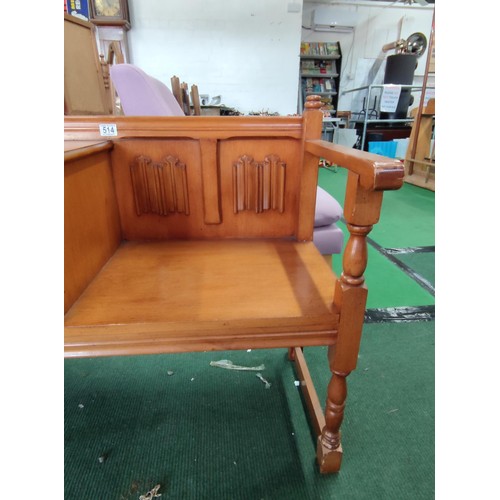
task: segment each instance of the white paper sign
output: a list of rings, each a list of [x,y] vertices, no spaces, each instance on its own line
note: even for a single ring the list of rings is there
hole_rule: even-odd
[[[100,135],[105,137],[116,136],[117,136],[117,128],[116,124],[99,124]]]
[[[384,85],[381,97],[380,108],[380,112],[395,112],[396,110],[401,92],[401,85],[391,85]]]
[[[425,95],[424,98],[424,106],[427,106],[428,104],[429,99],[435,99],[435,89],[426,89]]]

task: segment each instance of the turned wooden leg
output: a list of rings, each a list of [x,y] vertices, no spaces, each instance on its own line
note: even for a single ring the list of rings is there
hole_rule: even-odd
[[[337,282],[334,297],[334,301],[341,311],[336,345],[329,348],[328,355],[332,377],[328,386],[325,413],[325,425],[318,440],[317,449],[317,459],[321,473],[339,472],[343,454],[340,429],[344,415],[347,393],[346,378],[356,366],[364,317],[367,291],[365,286],[363,273],[365,269],[367,260],[366,235],[371,231],[371,226],[359,226],[348,224],[350,235],[344,254],[343,265],[343,272]]]
[[[341,434],[340,429],[343,420],[347,394],[347,389],[346,378],[349,372],[341,372],[332,370],[332,377],[328,386],[325,413],[325,425],[318,440],[317,449],[317,458],[321,473],[339,472],[342,458]],[[332,346],[329,350],[329,357],[332,361],[334,356],[335,346]]]

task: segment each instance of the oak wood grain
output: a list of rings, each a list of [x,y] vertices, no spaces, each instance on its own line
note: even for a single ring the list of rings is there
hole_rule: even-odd
[[[298,193],[303,177],[300,159],[301,141],[279,137],[264,140],[247,138],[219,140],[212,143],[207,138],[202,140],[165,138],[143,139],[124,139],[114,141],[112,161],[114,179],[124,239],[131,240],[186,238],[206,239],[219,238],[284,238],[295,238],[297,218],[307,204],[314,207],[314,198],[304,198],[300,207]],[[187,197],[189,201],[189,214],[174,212],[165,217],[152,213],[137,213],[133,182],[129,166],[144,156],[156,164],[167,157],[174,157],[185,166]],[[234,211],[234,180],[233,173],[234,163],[251,150],[252,157],[264,164],[268,158],[276,157],[287,166],[286,186],[283,180],[275,182],[280,199],[278,209],[258,212],[250,210]],[[307,238],[312,239],[312,224]]]
[[[277,117],[217,116],[155,117],[111,116],[103,115],[94,117],[82,116],[65,116],[64,140],[97,140],[102,139],[99,128],[99,124],[115,124],[117,131],[116,139],[129,138],[154,138],[167,137],[201,139],[224,139],[242,137],[259,137],[263,139],[274,137],[288,137],[302,140],[302,117]]]
[[[262,343],[275,346],[291,346],[300,338],[303,345],[332,344],[339,313],[332,303],[332,292],[335,276],[312,243],[305,244],[272,240],[230,240],[226,241],[201,241],[194,245],[189,241],[151,242],[124,242],[66,315],[66,349],[83,354],[157,352],[160,348],[168,353],[187,350],[226,349]]]
[[[70,161],[65,163],[65,179],[64,202],[65,206],[64,227],[65,289],[65,310],[66,312],[118,247],[121,240],[121,232],[118,211],[111,170],[108,146],[97,145],[91,154],[93,146],[88,144],[83,148],[79,148],[73,143],[66,154],[71,154]],[[81,154],[76,160],[73,155],[77,149]]]
[[[404,166],[401,161],[331,143],[323,140],[316,139],[306,141],[306,151],[315,155],[315,156],[324,158],[330,162],[341,167],[344,167],[359,175],[361,184],[364,188],[374,190],[389,190],[398,189],[402,186],[404,177]]]
[[[88,141],[73,140],[75,141],[64,141],[64,159],[65,163],[83,158],[97,153],[103,151],[110,151],[113,147],[113,143],[110,141],[94,140]]]

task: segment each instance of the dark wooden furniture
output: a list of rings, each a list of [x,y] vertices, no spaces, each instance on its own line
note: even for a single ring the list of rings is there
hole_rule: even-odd
[[[394,126],[383,124],[376,125],[372,124],[366,128],[366,136],[363,150],[368,151],[369,147],[369,142],[374,141],[391,141],[395,139],[400,139],[409,138],[411,133],[411,126],[409,125],[394,124]],[[355,128],[359,137],[362,138],[363,128],[363,122],[356,121]]]
[[[65,117],[65,357],[124,355],[257,348],[287,348],[295,361],[317,436],[317,457],[321,472],[339,471],[342,454],[340,431],[346,397],[346,378],[356,365],[363,324],[367,290],[363,274],[367,264],[367,235],[380,217],[383,190],[400,188],[404,173],[402,162],[320,141],[322,122],[319,98],[312,96],[302,117],[156,117],[91,116]],[[343,273],[337,278],[312,242],[319,157],[349,169],[344,210],[350,235],[343,258]],[[302,347],[326,345],[332,374],[324,415],[303,357]],[[102,138],[100,124],[116,136]]]
[[[202,114],[201,111],[199,94],[197,85],[192,85],[190,93],[188,90],[188,85],[184,82],[181,83],[178,77],[174,75],[171,79],[172,92],[182,110],[183,110],[186,116],[194,115],[198,116]]]

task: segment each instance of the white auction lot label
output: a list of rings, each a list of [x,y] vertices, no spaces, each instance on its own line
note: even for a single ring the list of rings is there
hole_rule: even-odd
[[[99,124],[100,135],[103,136],[109,137],[110,136],[117,136],[117,128],[116,124]]]

